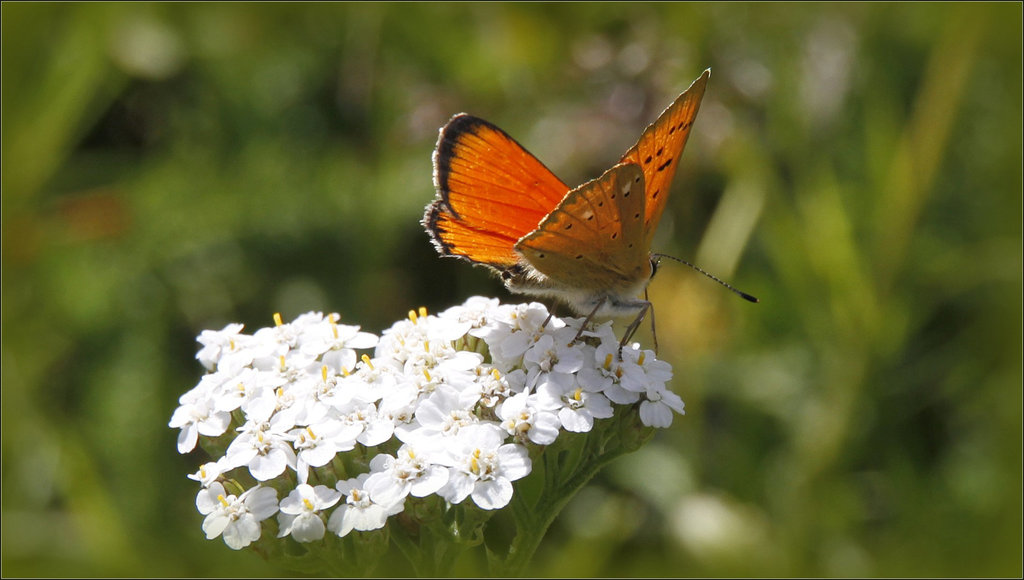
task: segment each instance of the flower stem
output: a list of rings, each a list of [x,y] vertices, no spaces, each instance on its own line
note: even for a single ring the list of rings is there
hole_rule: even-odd
[[[527,493],[516,493],[510,505],[516,526],[516,534],[505,558],[489,552],[491,575],[507,577],[522,576],[550,526],[565,506],[603,467],[621,455],[634,451],[651,438],[655,430],[641,425],[636,410],[628,408],[616,413],[616,418],[586,434],[564,437],[544,450],[544,473],[533,473],[530,477],[544,477],[544,489],[533,505]],[[570,473],[563,473],[566,467],[574,467]]]

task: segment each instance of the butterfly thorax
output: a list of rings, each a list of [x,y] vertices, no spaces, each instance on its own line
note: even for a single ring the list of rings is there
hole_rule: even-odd
[[[509,291],[528,295],[555,299],[570,307],[576,313],[582,315],[594,314],[601,317],[635,316],[648,302],[640,298],[654,273],[655,267],[653,260],[643,262],[630,272],[616,272],[614,283],[597,290],[589,288],[585,285],[570,285],[549,277],[524,261],[501,272],[501,277]]]

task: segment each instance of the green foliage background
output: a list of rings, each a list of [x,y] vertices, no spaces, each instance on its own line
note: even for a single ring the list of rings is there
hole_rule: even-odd
[[[179,456],[167,422],[179,396],[199,380],[195,335],[235,320],[255,329],[310,310],[338,311],[344,321],[377,333],[421,304],[436,312],[479,292],[512,300],[485,271],[438,259],[417,221],[433,196],[430,155],[440,126],[455,112],[469,111],[504,127],[568,183],[581,183],[609,167],[668,103],[709,65],[714,71],[654,249],[694,261],[762,299],[752,306],[685,268],[665,264],[652,284],[662,356],[676,367],[673,389],[687,401],[687,414],[640,452],[610,465],[567,509],[552,528],[529,573],[541,576],[1018,576],[1022,567],[1022,3],[682,4],[637,2],[588,4],[79,4],[3,3],[2,14],[2,558],[3,576],[282,576],[289,571],[203,538],[194,504],[196,456]],[[460,574],[485,574],[479,557],[460,562]],[[408,574],[395,560],[377,573]]]

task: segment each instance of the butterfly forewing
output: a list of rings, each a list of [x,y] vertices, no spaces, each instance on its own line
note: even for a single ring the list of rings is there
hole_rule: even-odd
[[[698,112],[710,73],[709,68],[662,113],[656,121],[646,129],[636,144],[622,158],[621,163],[634,163],[642,167],[646,183],[646,212],[644,224],[645,237],[644,245],[649,248],[667,200],[671,183],[695,118]]]
[[[632,286],[650,275],[648,247],[644,245],[644,175],[638,165],[620,163],[601,176],[569,192],[561,204],[542,221],[536,230],[520,240],[516,247],[528,263],[553,281],[568,287],[587,288],[598,291]]]
[[[454,116],[441,131],[434,156],[434,179],[439,199],[428,207],[423,222],[441,253],[462,257],[501,269],[515,264],[519,258],[513,248],[515,242],[535,229],[540,222],[570,189],[539,161],[502,130],[479,118],[464,114]]]

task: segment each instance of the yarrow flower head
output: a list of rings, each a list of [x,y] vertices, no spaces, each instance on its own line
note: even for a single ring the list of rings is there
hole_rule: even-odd
[[[319,512],[337,505],[342,493],[319,484],[315,488],[307,484],[299,484],[280,504],[279,520],[280,524],[279,538],[290,535],[298,542],[311,542],[321,539],[325,532],[325,526]]]
[[[544,452],[548,447],[578,445],[593,430],[666,428],[684,408],[682,400],[667,388],[672,368],[635,344],[622,350],[609,322],[580,333],[581,320],[554,318],[542,304],[501,305],[496,299],[475,297],[434,317],[421,308],[377,336],[340,323],[338,314],[306,313],[287,323],[277,314],[274,325],[246,335],[240,323],[200,333],[197,359],[207,372],[194,388],[182,395],[168,425],[179,430],[178,451],[187,454],[199,444],[214,457],[189,476],[202,486],[196,501],[208,539],[221,537],[231,549],[241,549],[255,542],[294,541],[313,551],[329,532],[339,538],[389,527],[393,536],[456,508],[467,514],[453,520],[468,527],[483,525],[489,515],[516,500],[516,482],[529,477],[536,461],[544,461],[546,471],[559,468]],[[443,528],[464,539],[477,532],[451,524]],[[263,527],[277,513],[273,534],[263,534]],[[580,461],[580,470],[604,463]],[[570,495],[576,488],[548,491]],[[632,451],[624,442],[616,453]],[[404,522],[388,526],[401,513]]]
[[[228,494],[221,483],[213,482],[198,494],[196,504],[199,512],[207,516],[203,524],[203,529],[206,533],[207,539],[213,539],[222,535],[225,543],[232,549],[240,549],[259,539],[261,535],[260,522],[268,518],[278,511],[276,492],[273,488],[256,486],[237,496]]]

